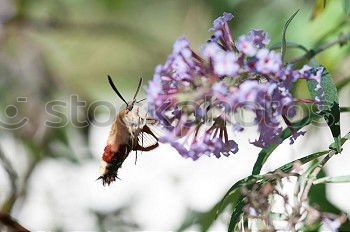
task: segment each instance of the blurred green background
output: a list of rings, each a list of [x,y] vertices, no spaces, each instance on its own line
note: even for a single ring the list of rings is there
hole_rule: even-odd
[[[106,75],[111,74],[120,91],[128,98],[132,95],[139,77],[150,80],[156,65],[164,62],[171,51],[173,42],[182,35],[186,35],[195,50],[199,50],[201,45],[210,37],[208,30],[211,26],[212,20],[221,15],[224,11],[233,13],[235,17],[230,23],[234,38],[254,28],[261,28],[269,32],[272,44],[281,41],[282,29],[285,22],[296,10],[301,10],[288,29],[287,40],[301,44],[308,48],[313,48],[350,30],[349,4],[340,0],[327,1],[326,9],[322,6],[324,1],[303,0],[130,0],[0,0],[0,90],[1,122],[13,123],[26,116],[29,120],[29,124],[17,130],[0,129],[0,211],[23,219],[28,227],[37,230],[42,228],[32,227],[28,214],[22,215],[20,210],[28,203],[27,194],[33,191],[32,184],[40,180],[33,179],[33,175],[41,166],[44,161],[62,162],[66,165],[83,165],[87,162],[94,162],[97,176],[99,154],[95,154],[94,144],[91,127],[77,128],[70,123],[63,124],[61,128],[48,128],[42,122],[49,118],[44,108],[47,102],[57,99],[67,101],[72,94],[90,103],[99,99],[121,104],[107,84]],[[82,229],[97,230],[126,230],[143,228],[136,218],[124,218],[129,207],[125,206],[114,209],[104,210],[84,209],[93,215],[95,220]],[[335,46],[317,57],[319,61],[330,70],[337,82],[350,76],[349,69],[350,65],[349,46]],[[86,107],[81,107],[78,113],[80,120],[88,119],[93,120],[106,112],[99,108],[95,114]],[[80,228],[59,223],[50,230],[66,230]],[[299,50],[289,49],[287,54],[289,58],[302,54]],[[295,92],[300,96],[307,96],[302,85]],[[17,102],[17,97],[28,97],[28,103]],[[61,107],[60,111],[70,114],[69,107]],[[344,99],[349,99],[349,89],[345,89]],[[13,110],[9,105],[14,105],[18,107],[17,115]],[[48,209],[47,215],[55,215]],[[178,226],[182,222],[179,217]]]

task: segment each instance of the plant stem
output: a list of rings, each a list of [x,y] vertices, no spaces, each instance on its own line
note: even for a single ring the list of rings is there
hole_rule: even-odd
[[[9,215],[5,213],[1,212],[0,213],[0,222],[4,225],[10,228],[12,232],[13,231],[28,232],[30,231],[21,225],[13,218]]]
[[[350,112],[350,107],[340,107],[340,112]]]
[[[336,183],[349,183],[350,179],[350,176],[338,176],[332,177],[328,176],[326,177],[320,178],[316,180],[315,180],[313,184],[315,185],[319,184]]]
[[[316,43],[316,46],[318,46],[326,39],[330,36],[335,34],[338,31],[344,26],[348,24],[350,22],[350,18],[347,17],[345,18],[341,21],[339,22],[337,26],[333,27],[322,36],[318,40]]]
[[[339,36],[338,38],[323,45],[317,48],[309,50],[308,52],[301,56],[295,58],[288,62],[289,63],[296,63],[301,61],[305,59],[310,59],[327,49],[335,45],[339,44],[341,45],[345,43],[349,40],[350,40],[350,33],[346,34],[344,34]]]
[[[301,202],[305,202],[307,199],[308,194],[314,181],[315,181],[317,176],[322,169],[325,164],[337,153],[335,150],[330,150],[326,157],[324,158],[323,159],[312,172],[310,175],[305,187],[302,193],[301,198]]]
[[[1,148],[0,149],[0,163],[4,168],[9,178],[9,179],[11,186],[11,191],[15,193],[17,192],[17,186],[16,182],[18,177],[16,172],[13,167],[11,163],[7,158]]]
[[[340,90],[348,84],[350,83],[350,76],[348,77],[343,79],[337,82],[336,84],[338,91]]]

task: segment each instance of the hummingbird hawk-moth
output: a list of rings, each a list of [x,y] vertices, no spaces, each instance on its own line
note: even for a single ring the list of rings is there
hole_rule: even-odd
[[[147,117],[148,116],[139,105],[135,104],[141,102],[136,100],[136,98],[142,84],[142,79],[141,77],[132,101],[127,102],[120,93],[114,84],[110,76],[108,76],[109,83],[114,91],[118,96],[127,106],[118,113],[113,123],[102,158],[100,173],[102,175],[97,179],[102,179],[103,185],[108,184],[116,180],[119,169],[131,151],[150,151],[159,146],[158,141],[158,137],[154,134],[150,128],[150,125],[154,125],[156,122],[155,120]],[[149,144],[145,147],[144,145],[145,140]]]

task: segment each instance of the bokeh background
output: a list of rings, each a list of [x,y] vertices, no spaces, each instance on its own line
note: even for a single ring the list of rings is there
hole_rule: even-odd
[[[173,42],[182,35],[186,35],[195,50],[199,51],[200,47],[210,36],[208,32],[212,21],[225,11],[236,15],[230,24],[234,38],[254,28],[262,28],[269,32],[272,40],[271,44],[281,41],[283,24],[297,9],[301,10],[288,29],[287,40],[312,48],[337,37],[342,32],[350,32],[350,22],[345,1],[338,0],[328,1],[325,10],[322,1],[286,0],[73,0],[0,0],[0,122],[13,123],[26,116],[30,121],[24,127],[14,130],[0,128],[0,211],[11,215],[27,228],[34,230],[66,231],[71,230],[107,231],[154,230],[175,230],[181,227],[196,230],[205,228],[205,224],[213,219],[213,214],[203,223],[195,218],[210,209],[235,181],[249,174],[260,150],[249,144],[248,138],[256,137],[255,128],[249,128],[235,138],[241,147],[236,155],[226,158],[204,157],[197,161],[183,159],[169,145],[162,145],[154,151],[140,154],[135,166],[135,154],[131,154],[120,171],[120,179],[107,188],[97,181],[100,158],[107,139],[110,125],[97,125],[93,122],[105,122],[110,113],[105,107],[89,108],[93,102],[101,100],[111,102],[118,110],[122,103],[111,90],[105,77],[109,73],[126,99],[133,95],[139,77],[150,80],[156,65],[164,62],[171,51]],[[265,166],[264,171],[269,171],[286,162],[325,148],[333,141],[327,127],[320,128],[310,125],[305,139],[300,139],[293,145],[284,144],[278,148]],[[338,83],[350,76],[350,47],[345,45],[331,48],[317,57],[318,61],[328,68]],[[349,186],[345,184],[333,184],[315,192],[321,201],[329,203],[327,210],[350,212]],[[57,111],[64,113],[69,121],[58,128],[47,128],[44,123],[50,117],[45,110],[46,103],[55,100],[67,102],[65,106],[58,107]],[[349,144],[344,147],[344,152],[330,161],[325,171],[330,175],[349,175],[350,149]],[[79,107],[77,114],[79,122],[89,119],[90,125],[74,126],[70,119],[75,105],[70,101],[72,94],[87,104]],[[224,213],[210,226],[211,230],[225,230],[230,216]],[[350,106],[350,88],[346,85],[340,92],[342,106]],[[294,92],[298,97],[309,97],[305,87],[301,82]],[[342,115],[342,129],[345,134],[350,127],[349,116]],[[288,58],[300,55],[301,51],[288,49]],[[28,102],[18,102],[18,97],[26,97]],[[142,91],[140,99],[146,94]]]

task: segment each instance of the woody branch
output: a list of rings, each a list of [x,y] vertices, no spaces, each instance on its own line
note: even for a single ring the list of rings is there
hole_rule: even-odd
[[[346,33],[348,34],[342,34],[336,39],[320,46],[317,48],[312,49],[307,52],[303,55],[295,58],[288,62],[291,63],[296,63],[301,61],[305,59],[310,59],[317,55],[318,54],[333,46],[338,44],[341,45],[345,44],[349,39],[350,41],[350,33]]]
[[[20,224],[13,218],[9,215],[5,213],[1,212],[0,213],[0,223],[6,226],[14,231],[19,232],[28,232],[31,231],[27,229]]]

